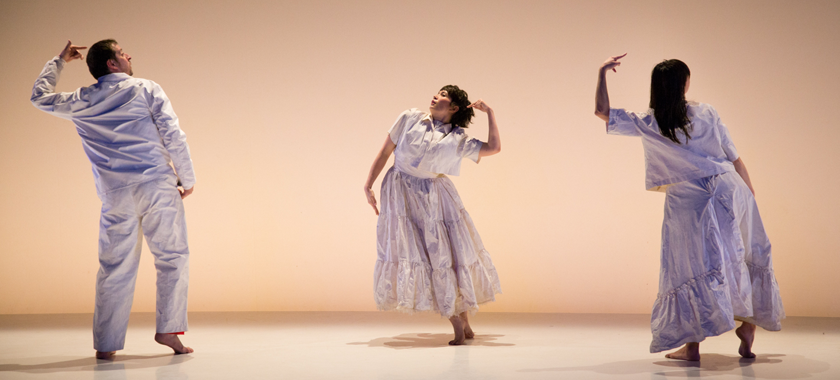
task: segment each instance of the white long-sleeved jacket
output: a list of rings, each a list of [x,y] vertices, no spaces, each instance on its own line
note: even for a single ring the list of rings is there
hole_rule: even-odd
[[[184,189],[191,189],[195,183],[195,176],[185,134],[179,127],[178,120],[169,100],[160,86],[153,81],[135,78],[123,73],[112,73],[99,78],[98,83],[78,89],[74,92],[55,93],[54,90],[65,62],[58,56],[48,61],[34,85],[31,100],[34,106],[45,112],[73,121],[81,138],[85,152],[91,162],[98,193],[103,195],[113,190],[157,179],[177,176]],[[170,161],[176,169],[173,173]]]

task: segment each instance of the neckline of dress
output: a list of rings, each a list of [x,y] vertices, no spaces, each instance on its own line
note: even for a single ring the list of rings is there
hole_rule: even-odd
[[[432,122],[432,126],[434,130],[441,130],[444,134],[448,134],[450,132],[454,129],[451,125],[451,123],[444,123],[441,121],[433,119],[435,118],[430,117],[430,118]],[[448,130],[447,131],[447,126],[449,126]]]

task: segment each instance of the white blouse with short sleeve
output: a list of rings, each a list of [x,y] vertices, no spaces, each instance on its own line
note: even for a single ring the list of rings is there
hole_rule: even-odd
[[[483,142],[477,139],[469,137],[462,128],[439,122],[432,119],[431,115],[415,108],[403,112],[389,130],[389,136],[396,146],[394,151],[395,157],[395,166],[399,171],[409,175],[421,178],[434,178],[443,174],[457,176],[460,172],[460,166],[462,158],[468,158],[478,163],[480,150]]]
[[[702,178],[722,173],[735,171],[732,163],[739,157],[726,126],[722,123],[715,109],[709,104],[689,102],[687,109],[687,115],[691,121],[690,138],[687,142],[684,135],[679,129],[676,136],[682,143],[678,144],[663,136],[651,109],[644,113],[635,113],[621,109],[611,108],[607,134],[641,137],[645,154],[646,176],[645,186],[648,191],[663,191],[669,185],[684,181]]]

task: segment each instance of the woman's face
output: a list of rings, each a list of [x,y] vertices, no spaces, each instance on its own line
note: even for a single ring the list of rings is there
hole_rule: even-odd
[[[451,104],[451,100],[448,95],[447,91],[442,90],[434,96],[431,102],[430,106],[430,110],[433,113],[447,113],[451,109],[456,107]],[[452,113],[454,114],[454,110]]]

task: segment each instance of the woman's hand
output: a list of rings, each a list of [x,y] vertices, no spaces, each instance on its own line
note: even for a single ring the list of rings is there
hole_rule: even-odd
[[[609,125],[610,105],[606,82],[606,74],[608,70],[616,71],[615,68],[621,64],[620,59],[627,55],[625,52],[624,54],[608,58],[601,66],[599,70],[598,81],[596,87],[596,100],[595,115]]]
[[[69,62],[75,59],[83,59],[83,57],[79,50],[87,49],[87,47],[72,45],[70,40],[68,40],[67,44],[60,54],[60,58],[64,60],[65,62]]]
[[[625,53],[617,56],[613,56],[608,59],[602,64],[601,69],[602,72],[605,72],[609,70],[613,70],[615,73],[616,71],[615,67],[620,66],[621,62],[619,62],[619,60],[627,55],[627,53]]]
[[[366,195],[368,203],[372,206],[377,216],[379,213],[377,206],[377,202],[374,193],[371,188],[366,187],[365,186],[364,191]]]
[[[487,113],[493,110],[481,99],[479,99],[479,100],[469,105],[467,108],[474,108],[486,113]]]
[[[466,108],[474,108],[486,113],[487,113],[489,125],[488,128],[488,139],[486,143],[483,143],[479,151],[479,158],[498,154],[501,150],[501,145],[499,132],[494,113],[492,108],[487,105],[482,99],[480,99],[470,105]]]
[[[373,208],[376,214],[379,215],[379,212],[374,192],[371,190],[376,179],[387,162],[390,156],[396,148],[396,144],[393,143],[389,135],[386,134],[384,142],[371,167],[366,181],[363,187],[368,202]]]

